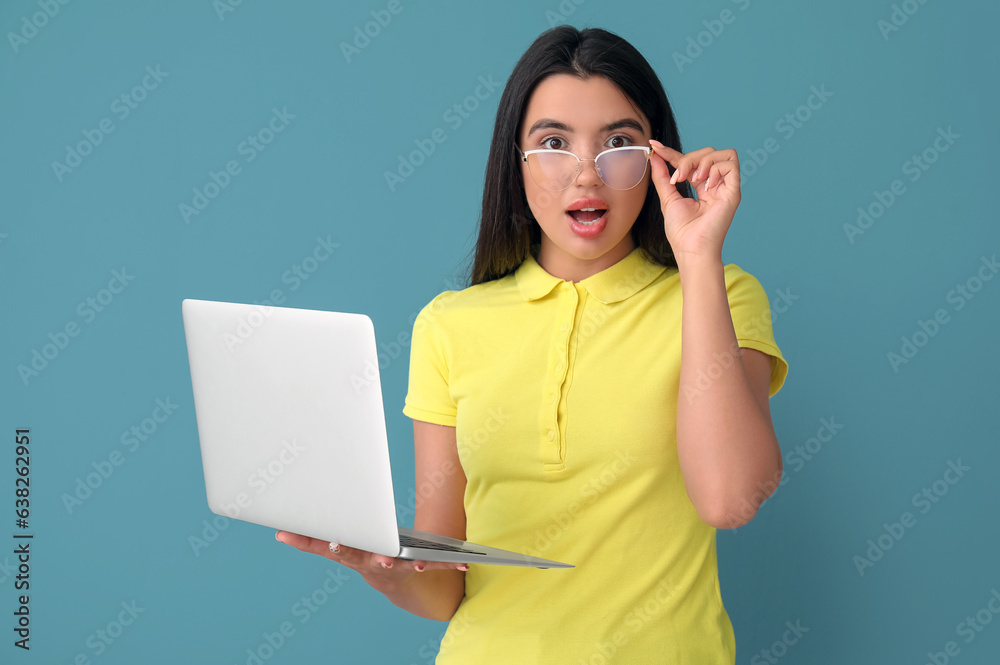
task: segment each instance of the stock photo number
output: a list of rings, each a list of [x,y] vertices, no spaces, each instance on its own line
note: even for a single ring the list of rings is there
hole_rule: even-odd
[[[25,531],[29,528],[30,506],[30,429],[16,429],[15,437],[15,525],[19,531],[15,531],[13,551],[17,558],[17,573],[15,577],[14,588],[20,593],[16,599],[16,608],[13,613],[15,620],[13,630],[16,636],[14,645],[25,650],[29,650],[30,628],[29,590],[30,586],[30,547],[32,534]]]

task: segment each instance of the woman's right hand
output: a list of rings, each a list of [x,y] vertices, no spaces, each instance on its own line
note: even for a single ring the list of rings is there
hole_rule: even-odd
[[[406,560],[382,555],[359,549],[333,544],[333,550],[330,542],[286,531],[277,531],[276,539],[297,549],[331,559],[358,572],[370,586],[384,594],[405,590],[414,574],[430,570],[456,569],[463,571],[468,570],[469,565],[444,562],[431,562],[416,560]]]
[[[384,595],[393,604],[417,616],[438,621],[450,621],[465,596],[465,572],[470,568],[467,564],[405,560],[341,545],[338,551],[331,551],[329,542],[285,531],[277,531],[276,539],[300,550],[325,557],[357,571],[369,585]],[[416,502],[413,528],[462,540],[466,538],[466,519],[463,499],[466,486],[466,478],[459,459],[455,427],[445,426],[414,420],[415,476],[417,486],[429,480],[435,489],[429,493],[421,493],[422,501]]]

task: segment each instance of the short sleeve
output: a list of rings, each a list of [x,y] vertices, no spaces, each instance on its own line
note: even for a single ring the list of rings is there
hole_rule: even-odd
[[[772,357],[772,369],[769,396],[775,395],[783,385],[788,372],[788,365],[775,341],[772,326],[772,310],[765,291],[757,279],[733,263],[725,267],[725,279],[730,310],[738,345],[742,348],[753,348]]]
[[[455,427],[458,408],[449,392],[449,365],[441,321],[444,299],[450,292],[443,292],[423,308],[415,319],[411,339],[408,390],[402,412],[412,419]]]

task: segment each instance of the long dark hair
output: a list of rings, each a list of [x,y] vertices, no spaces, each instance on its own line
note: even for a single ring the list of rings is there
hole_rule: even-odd
[[[602,76],[615,83],[649,120],[653,139],[683,153],[673,114],[661,82],[645,58],[628,42],[615,34],[596,28],[578,30],[571,26],[558,26],[541,34],[521,57],[507,82],[499,103],[485,176],[480,226],[470,280],[473,285],[504,277],[517,269],[529,254],[532,245],[540,243],[541,231],[527,204],[517,147],[523,114],[534,88],[545,78],[555,74],[569,74],[585,79],[591,76]],[[664,231],[664,220],[655,186],[650,182],[643,207],[631,230],[633,241],[653,261],[669,267],[677,265]],[[676,184],[677,190],[686,198],[693,198],[688,182]]]

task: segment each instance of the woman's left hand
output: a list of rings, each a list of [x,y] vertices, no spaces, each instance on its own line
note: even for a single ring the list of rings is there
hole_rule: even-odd
[[[705,256],[721,259],[722,244],[740,201],[740,177],[738,157],[734,149],[719,150],[709,147],[683,154],[654,140],[649,140],[653,151],[651,158],[652,179],[660,198],[666,236],[676,257]],[[674,183],[685,180],[694,188],[698,199],[686,198],[677,191]],[[667,163],[674,167],[675,173],[670,177]]]

